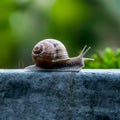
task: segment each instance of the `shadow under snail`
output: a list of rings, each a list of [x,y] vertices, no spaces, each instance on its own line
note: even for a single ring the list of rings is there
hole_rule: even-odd
[[[69,56],[65,47],[60,41],[53,39],[45,39],[37,43],[34,47],[32,51],[32,57],[34,64],[35,65],[31,65],[25,68],[28,70],[35,71],[80,71],[84,65],[84,61],[87,60],[93,60],[95,59],[88,58],[84,58],[84,56],[88,51],[90,48],[89,46],[88,49],[86,45],[85,45],[81,52],[79,56],[75,57],[69,58]]]

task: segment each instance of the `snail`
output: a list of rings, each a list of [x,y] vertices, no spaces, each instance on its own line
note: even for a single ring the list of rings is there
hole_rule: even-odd
[[[26,69],[36,71],[80,71],[84,66],[84,61],[87,60],[92,60],[94,59],[88,58],[84,58],[84,56],[88,51],[91,48],[89,47],[87,48],[86,44],[83,49],[82,50],[82,51],[79,56],[70,58],[64,45],[60,41],[53,39],[45,39],[37,43],[34,47],[32,51],[32,60],[33,58],[34,65],[29,65],[31,66],[26,67]]]

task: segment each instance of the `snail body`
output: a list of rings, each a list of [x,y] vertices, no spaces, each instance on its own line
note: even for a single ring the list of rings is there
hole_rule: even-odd
[[[84,58],[84,56],[90,48],[89,46],[88,49],[86,45],[85,45],[82,51],[79,56],[70,58],[67,51],[65,47],[60,41],[53,39],[47,39],[43,40],[37,43],[34,47],[32,51],[32,58],[35,65],[28,66],[27,69],[31,70],[46,71],[80,71],[84,65],[84,61],[87,60],[92,60],[94,59],[88,58]]]

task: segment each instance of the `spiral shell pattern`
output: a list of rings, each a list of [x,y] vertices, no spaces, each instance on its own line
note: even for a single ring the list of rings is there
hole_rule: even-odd
[[[38,66],[40,66],[44,64],[51,64],[53,62],[62,62],[60,61],[68,60],[69,58],[67,51],[63,44],[57,40],[51,39],[47,39],[43,40],[37,43],[34,47],[32,51],[32,56],[34,63]]]

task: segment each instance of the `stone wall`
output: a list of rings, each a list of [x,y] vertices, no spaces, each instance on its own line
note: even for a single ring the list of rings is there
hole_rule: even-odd
[[[120,70],[83,70],[80,72],[28,72],[24,70],[0,70],[0,120],[120,120]]]

